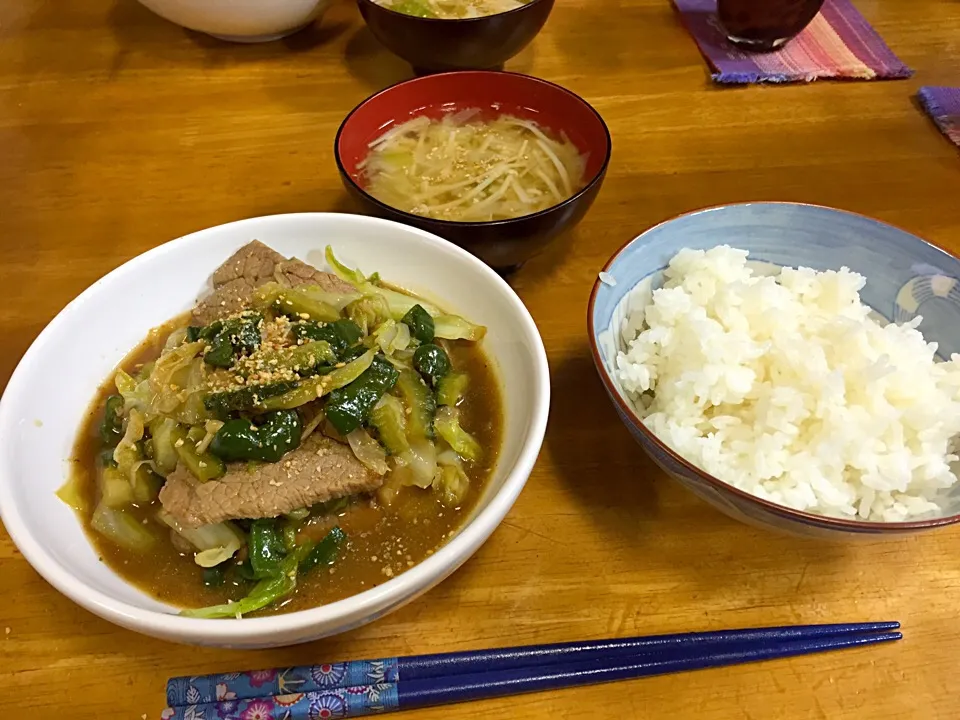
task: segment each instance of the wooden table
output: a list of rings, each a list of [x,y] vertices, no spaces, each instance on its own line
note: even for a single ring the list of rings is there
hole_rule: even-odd
[[[587,98],[608,121],[616,146],[605,185],[593,210],[564,245],[526,266],[512,282],[534,315],[550,354],[554,399],[544,450],[524,492],[500,529],[462,570],[421,600],[370,626],[307,646],[255,652],[188,649],[123,631],[82,610],[47,586],[0,532],[0,715],[21,718],[159,718],[167,676],[308,662],[594,637],[785,623],[894,618],[903,621],[906,638],[892,646],[417,712],[416,718],[790,718],[957,718],[955,686],[960,633],[960,528],[889,542],[842,546],[779,537],[734,523],[671,483],[644,456],[615,416],[591,365],[585,333],[585,302],[599,267],[618,246],[651,224],[692,207],[766,198],[821,203],[870,214],[960,252],[960,156],[911,100],[922,84],[960,84],[960,4],[938,0],[858,0],[857,5],[905,62],[917,70],[914,80],[717,89],[667,0],[560,0],[544,31],[508,68],[554,80]],[[407,66],[377,45],[348,1],[334,8],[318,28],[263,46],[227,45],[164,22],[131,0],[9,0],[0,4],[0,380],[5,381],[36,334],[70,299],[106,272],[151,247],[197,229],[249,216],[294,211],[349,209],[332,158],[333,135],[344,114],[367,95],[411,74]]]

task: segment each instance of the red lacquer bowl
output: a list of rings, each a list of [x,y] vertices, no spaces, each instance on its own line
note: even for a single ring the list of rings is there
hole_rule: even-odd
[[[603,119],[585,100],[557,85],[522,74],[486,71],[463,71],[426,76],[402,82],[377,93],[361,103],[342,122],[335,139],[335,156],[344,186],[367,212],[424,229],[441,236],[468,250],[496,269],[505,270],[515,268],[540,251],[552,240],[581,220],[599,192],[611,154],[611,138]],[[573,196],[559,204],[536,213],[512,219],[483,222],[459,222],[430,219],[402,211],[384,204],[366,192],[363,177],[356,167],[367,156],[369,143],[394,126],[419,116],[439,117],[446,113],[475,108],[491,115],[511,114],[531,120],[556,133],[564,133],[587,157],[585,186]]]

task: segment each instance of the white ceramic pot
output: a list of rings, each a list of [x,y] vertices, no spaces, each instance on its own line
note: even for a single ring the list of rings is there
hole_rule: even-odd
[[[138,0],[146,7],[166,19],[189,29],[205,33],[224,40],[236,42],[263,42],[278,39],[295,32],[321,17],[334,0]]]
[[[513,504],[532,470],[543,440],[549,407],[549,372],[543,344],[529,312],[507,283],[478,259],[435,235],[387,220],[349,214],[307,213],[256,218],[207,229],[162,245],[126,263],[89,287],[46,327],[20,361],[0,402],[0,515],[11,537],[29,562],[53,586],[85,608],[118,625],[156,637],[192,644],[242,648],[273,647],[312,640],[363,625],[409,602],[453,573],[493,532]],[[188,310],[208,287],[211,273],[238,248],[256,238],[282,253],[325,268],[323,249],[330,243],[341,261],[413,291],[489,328],[483,344],[500,378],[504,403],[504,437],[498,463],[474,512],[450,541],[420,564],[367,592],[316,608],[277,616],[216,620],[187,618],[124,581],[98,559],[75,514],[54,494],[66,479],[75,438],[97,389],[125,356],[143,340],[149,330]],[[64,358],[69,358],[69,373],[64,373]]]

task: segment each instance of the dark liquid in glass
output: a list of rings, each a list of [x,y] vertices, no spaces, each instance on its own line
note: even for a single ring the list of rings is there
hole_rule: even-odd
[[[821,9],[824,0],[718,0],[718,18],[730,41],[743,48],[759,51],[769,51],[779,47],[802,31],[811,21]]]

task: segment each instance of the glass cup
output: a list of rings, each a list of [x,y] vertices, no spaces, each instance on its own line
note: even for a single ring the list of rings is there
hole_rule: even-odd
[[[813,19],[821,9],[825,0],[718,0],[718,19],[730,42],[741,48],[753,51],[767,52],[777,49],[801,32]]]

